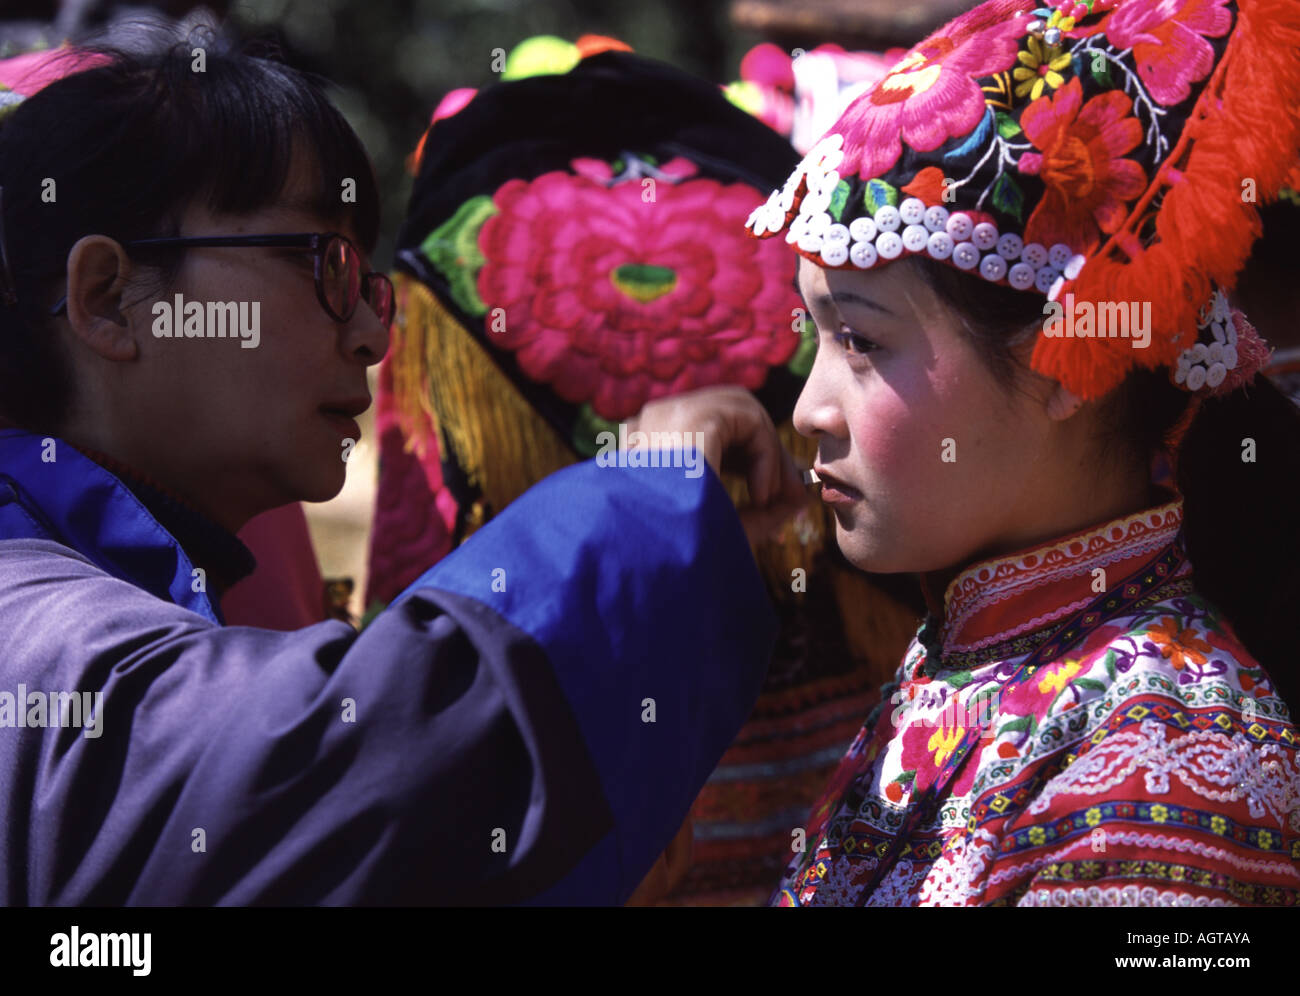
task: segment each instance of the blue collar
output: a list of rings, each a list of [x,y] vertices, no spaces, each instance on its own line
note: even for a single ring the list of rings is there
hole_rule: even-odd
[[[78,451],[71,443],[52,437],[41,437],[20,429],[0,429],[0,539],[31,538],[52,540],[75,550],[108,573],[222,625],[219,608],[205,591],[195,591],[195,567],[177,540],[154,517],[122,481]]]

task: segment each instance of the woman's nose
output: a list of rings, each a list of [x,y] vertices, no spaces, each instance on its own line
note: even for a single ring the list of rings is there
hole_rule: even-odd
[[[847,437],[847,426],[837,399],[832,375],[824,358],[824,352],[819,350],[811,370],[797,401],[793,415],[793,425],[800,434],[810,438],[825,435],[836,437]]]
[[[383,358],[389,347],[391,333],[365,301],[360,301],[348,325],[346,349],[349,355],[354,355],[362,359],[367,366],[377,363]]]

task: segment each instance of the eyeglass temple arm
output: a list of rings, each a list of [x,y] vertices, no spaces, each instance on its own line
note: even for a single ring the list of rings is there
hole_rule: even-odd
[[[249,247],[318,248],[323,240],[319,233],[291,233],[238,236],[165,237],[136,240],[123,243],[123,248],[202,247]],[[57,316],[66,308],[67,298],[66,293],[50,310],[50,316]]]

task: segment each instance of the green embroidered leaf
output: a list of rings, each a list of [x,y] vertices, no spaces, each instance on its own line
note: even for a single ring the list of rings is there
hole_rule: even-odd
[[[903,772],[893,780],[896,782],[907,785],[913,783],[916,773],[916,769]]]
[[[899,202],[899,191],[890,184],[880,179],[873,179],[868,182],[863,195],[863,202],[868,212],[872,215],[882,207],[887,205],[896,206]]]
[[[457,305],[469,315],[478,316],[485,315],[488,309],[477,293],[477,275],[486,261],[478,245],[478,235],[484,223],[499,211],[489,195],[479,195],[464,202],[449,219],[428,235],[421,245],[421,252],[448,282],[450,294]]]
[[[1094,55],[1088,67],[1093,78],[1099,86],[1105,89],[1115,89],[1115,84],[1110,74],[1108,60],[1099,52]]]
[[[1098,679],[1090,678],[1076,678],[1071,684],[1077,687],[1097,691],[1103,691],[1107,688],[1106,684]]]
[[[794,355],[786,367],[796,376],[806,379],[810,373],[817,353],[817,330],[815,324],[805,316],[802,326],[800,343]]]
[[[841,180],[832,193],[828,209],[829,213],[836,222],[840,221],[847,203],[851,185],[845,180]]]
[[[963,670],[955,673],[944,680],[954,688],[961,688],[968,684],[973,680],[971,671],[967,670]]]
[[[1031,714],[1010,721],[1002,725],[999,729],[997,734],[999,737],[1008,732],[1013,732],[1028,731],[1033,732],[1036,727],[1036,722],[1035,717]]]
[[[1116,653],[1114,650],[1109,650],[1104,659],[1104,665],[1108,675],[1113,682],[1116,678],[1117,674],[1115,665]]]
[[[1024,199],[1024,194],[1009,174],[1004,172],[996,180],[992,189],[992,202],[997,209],[1004,214],[1015,218],[1018,222],[1023,221]]]
[[[996,114],[996,124],[997,130],[1000,136],[1006,139],[1010,139],[1021,133],[1022,129],[1016,120],[1006,113],[999,110]]]
[[[584,403],[579,410],[571,436],[571,441],[577,453],[586,460],[593,457],[601,450],[596,438],[602,432],[610,432],[617,436],[618,424],[608,421],[596,415],[589,403]]]

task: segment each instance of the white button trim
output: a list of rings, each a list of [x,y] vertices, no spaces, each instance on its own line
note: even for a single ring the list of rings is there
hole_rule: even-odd
[[[1230,371],[1237,367],[1239,360],[1236,347],[1237,333],[1226,296],[1216,287],[1209,302],[1198,311],[1198,341],[1180,353],[1175,367],[1173,381],[1191,392],[1205,387],[1213,390],[1222,384]]]

